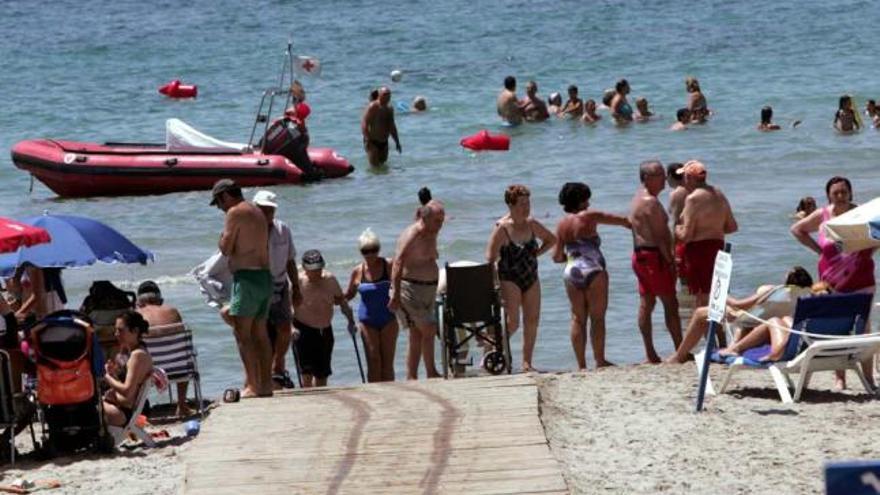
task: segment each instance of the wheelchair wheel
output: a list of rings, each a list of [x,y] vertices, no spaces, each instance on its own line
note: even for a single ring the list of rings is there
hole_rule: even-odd
[[[486,353],[483,359],[482,366],[488,372],[493,375],[499,375],[509,368],[509,363],[504,354],[499,351],[491,351]]]

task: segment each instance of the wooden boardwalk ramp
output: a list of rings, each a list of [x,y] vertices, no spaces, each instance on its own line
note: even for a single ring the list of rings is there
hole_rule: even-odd
[[[203,425],[200,435],[185,452],[185,494],[259,493],[272,494],[312,493],[321,494],[367,493],[436,494],[444,493],[483,494],[568,493],[559,465],[550,452],[538,414],[537,386],[527,375],[393,383],[277,394],[275,398],[246,400],[220,406]]]

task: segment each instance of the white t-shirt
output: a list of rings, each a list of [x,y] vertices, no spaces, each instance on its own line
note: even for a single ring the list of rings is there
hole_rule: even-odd
[[[290,228],[284,222],[274,218],[272,227],[269,233],[269,247],[270,269],[275,287],[284,286],[287,282],[287,267],[288,261],[295,261],[296,257],[296,251]]]

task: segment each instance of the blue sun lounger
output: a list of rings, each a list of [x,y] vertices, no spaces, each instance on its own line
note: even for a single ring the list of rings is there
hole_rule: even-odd
[[[768,345],[748,350],[740,356],[719,356],[716,351],[711,357],[712,361],[722,363],[729,366],[721,387],[721,394],[727,389],[732,375],[741,368],[768,369],[784,403],[791,403],[799,400],[813,373],[819,371],[842,370],[852,370],[856,372],[866,390],[870,393],[874,391],[862,372],[859,362],[877,353],[880,348],[880,336],[863,336],[851,338],[824,338],[791,333],[781,360],[769,362],[760,360],[771,351]],[[873,296],[869,294],[832,294],[828,295],[802,297],[798,299],[793,318],[793,330],[832,337],[851,336],[862,334],[868,321]],[[696,357],[698,371],[706,355],[701,352]],[[790,375],[800,373],[797,385],[793,384]],[[707,387],[707,393],[714,393],[710,382]]]

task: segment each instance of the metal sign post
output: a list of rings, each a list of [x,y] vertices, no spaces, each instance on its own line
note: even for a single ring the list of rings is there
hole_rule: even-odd
[[[702,366],[700,373],[696,407],[697,412],[702,412],[708,377],[710,359],[714,349],[717,329],[719,329],[726,312],[726,305],[732,268],[732,259],[730,255],[731,245],[726,242],[723,251],[719,251],[716,256],[711,287],[711,291],[708,306],[708,316],[709,322]]]

